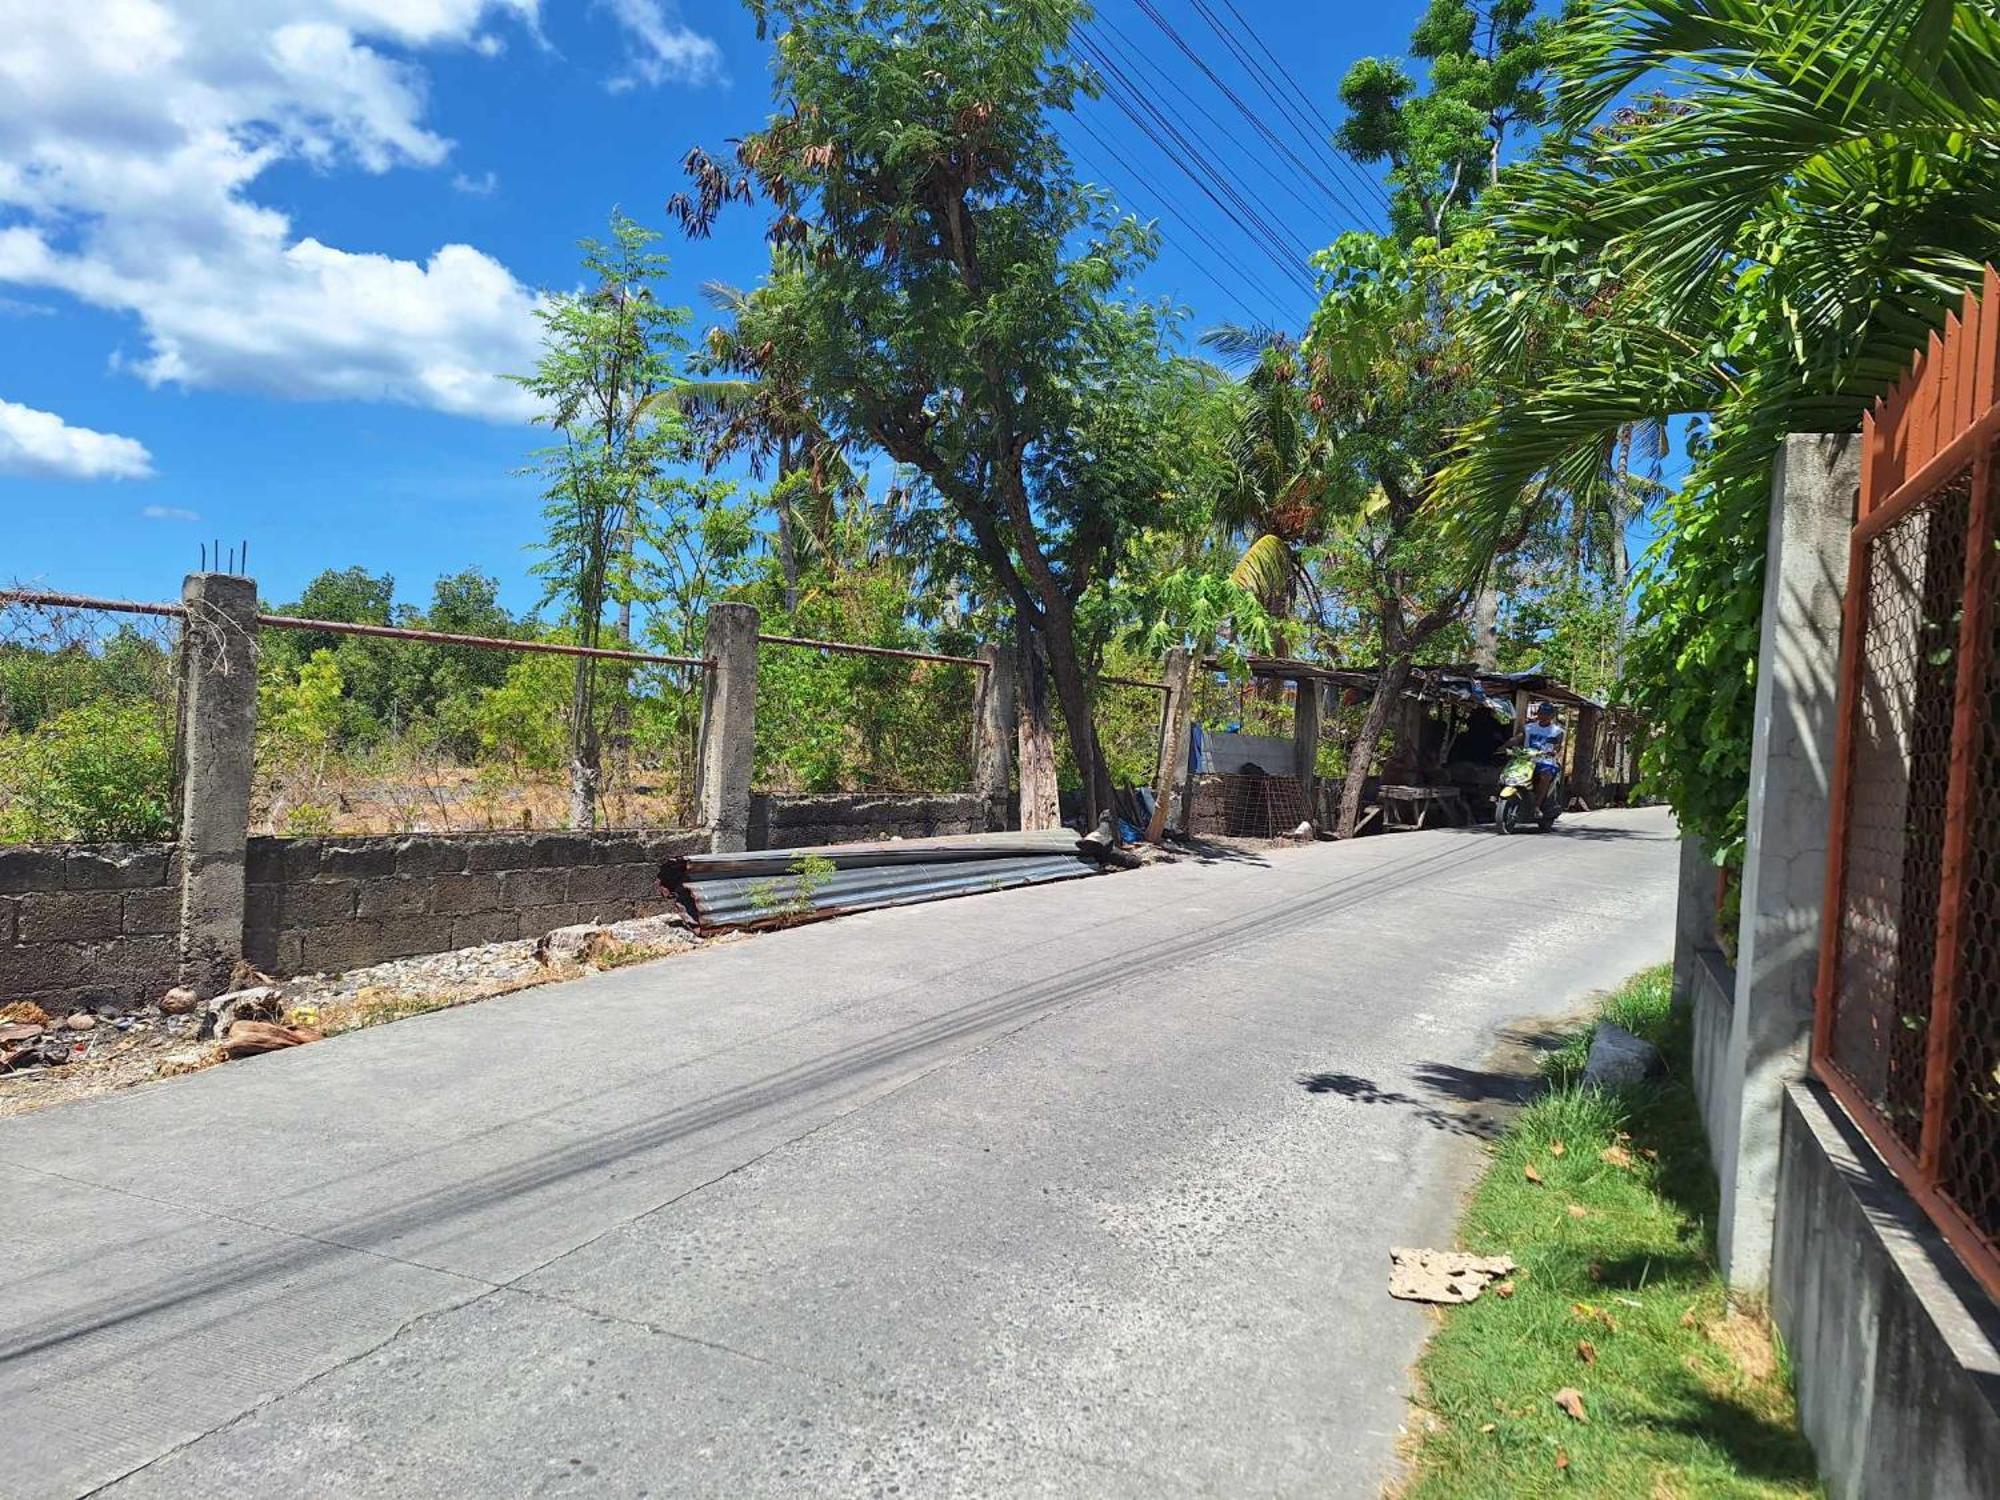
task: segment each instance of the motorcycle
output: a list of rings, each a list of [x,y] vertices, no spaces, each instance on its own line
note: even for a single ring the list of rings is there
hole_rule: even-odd
[[[1511,752],[1506,766],[1502,772],[1495,803],[1494,824],[1497,833],[1508,834],[1518,832],[1530,821],[1536,822],[1541,830],[1548,831],[1557,820],[1563,803],[1561,774],[1552,778],[1539,805],[1534,805],[1534,786],[1537,757],[1534,752],[1523,749]]]

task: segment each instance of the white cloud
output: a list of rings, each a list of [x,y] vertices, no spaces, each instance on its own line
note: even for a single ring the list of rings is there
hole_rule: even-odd
[[[143,519],[185,523],[196,522],[202,519],[201,514],[189,509],[160,505],[148,505],[141,508],[140,514]]]
[[[133,439],[70,425],[57,415],[0,398],[0,473],[55,479],[146,478],[152,475],[151,456],[142,444]]]
[[[685,25],[673,0],[600,0],[626,33],[628,45],[627,70],[611,79],[608,86],[618,92],[641,84],[656,85],[670,81],[700,84],[719,80],[722,75],[722,54],[715,41]]]
[[[496,18],[537,25],[537,0],[257,0],[94,0],[89,4],[12,7],[0,67],[0,283],[57,289],[137,318],[145,348],[122,365],[148,381],[260,391],[295,397],[388,400],[495,419],[519,419],[530,411],[523,393],[500,377],[531,368],[539,346],[535,294],[489,255],[464,244],[445,244],[421,262],[336,247],[299,233],[286,215],[252,198],[257,178],[274,164],[295,160],[325,171],[439,167],[452,145],[425,121],[425,78],[408,49],[481,46]]]
[[[451,185],[455,191],[472,196],[484,197],[491,196],[497,191],[499,180],[496,172],[490,169],[476,177],[460,172],[454,175]]]

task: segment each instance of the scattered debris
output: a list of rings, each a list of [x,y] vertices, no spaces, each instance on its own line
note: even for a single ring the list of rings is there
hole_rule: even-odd
[[[207,1019],[203,1028],[203,1035],[226,1035],[236,1021],[247,1020],[275,1021],[281,1018],[284,1005],[282,992],[275,982],[241,989],[234,989],[207,1001]]]
[[[1642,1083],[1665,1073],[1664,1059],[1653,1044],[1610,1022],[1600,1022],[1595,1030],[1581,1081],[1584,1085],[1608,1089],[1624,1088]]]
[[[1575,1388],[1565,1387],[1555,1393],[1553,1399],[1556,1405],[1574,1420],[1580,1423],[1588,1422],[1582,1397]]]
[[[1464,1304],[1476,1299],[1488,1284],[1519,1269],[1509,1256],[1484,1257],[1461,1252],[1414,1248],[1395,1248],[1390,1251],[1392,1270],[1389,1287],[1390,1295],[1399,1299],[1444,1304]]]
[[[0,1023],[45,1026],[51,1023],[51,1017],[43,1008],[33,1002],[22,1001],[0,1006]]]
[[[64,1024],[69,1029],[79,1031],[87,1031],[96,1027],[99,1023],[96,1015],[87,1011],[79,1011],[68,1016]]]
[[[323,1033],[313,1028],[288,1026],[261,1020],[240,1020],[232,1023],[217,1049],[224,1058],[233,1059],[295,1046],[323,1039]]]
[[[159,1008],[163,1015],[183,1015],[192,1013],[200,1004],[199,998],[193,989],[183,986],[175,986],[167,991],[162,997],[159,1003]]]

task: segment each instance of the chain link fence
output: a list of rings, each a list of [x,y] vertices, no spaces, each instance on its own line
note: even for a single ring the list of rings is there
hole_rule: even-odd
[[[178,668],[183,633],[178,605],[107,607],[54,602],[9,591],[0,594],[0,844],[163,840],[174,836],[178,811],[174,782]]]

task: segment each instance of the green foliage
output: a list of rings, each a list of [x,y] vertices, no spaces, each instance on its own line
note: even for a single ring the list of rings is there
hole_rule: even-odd
[[[1500,0],[1480,6],[1468,0],[1433,0],[1411,38],[1411,53],[1429,64],[1428,88],[1420,92],[1415,78],[1397,61],[1368,57],[1353,64],[1339,88],[1348,113],[1336,136],[1340,147],[1361,162],[1389,164],[1392,224],[1399,238],[1448,242],[1478,193],[1499,176],[1501,150],[1509,133],[1541,123],[1548,108],[1541,86],[1552,21],[1534,17],[1534,0]]]
[[[763,920],[799,920],[813,913],[815,897],[830,881],[838,868],[831,859],[819,854],[806,854],[794,859],[788,866],[788,879],[757,881],[751,886],[749,894],[752,906]]]
[[[158,709],[146,702],[109,698],[64,709],[34,726],[34,732],[0,741],[0,842],[155,840],[170,836],[174,825],[171,803],[171,741]]]

